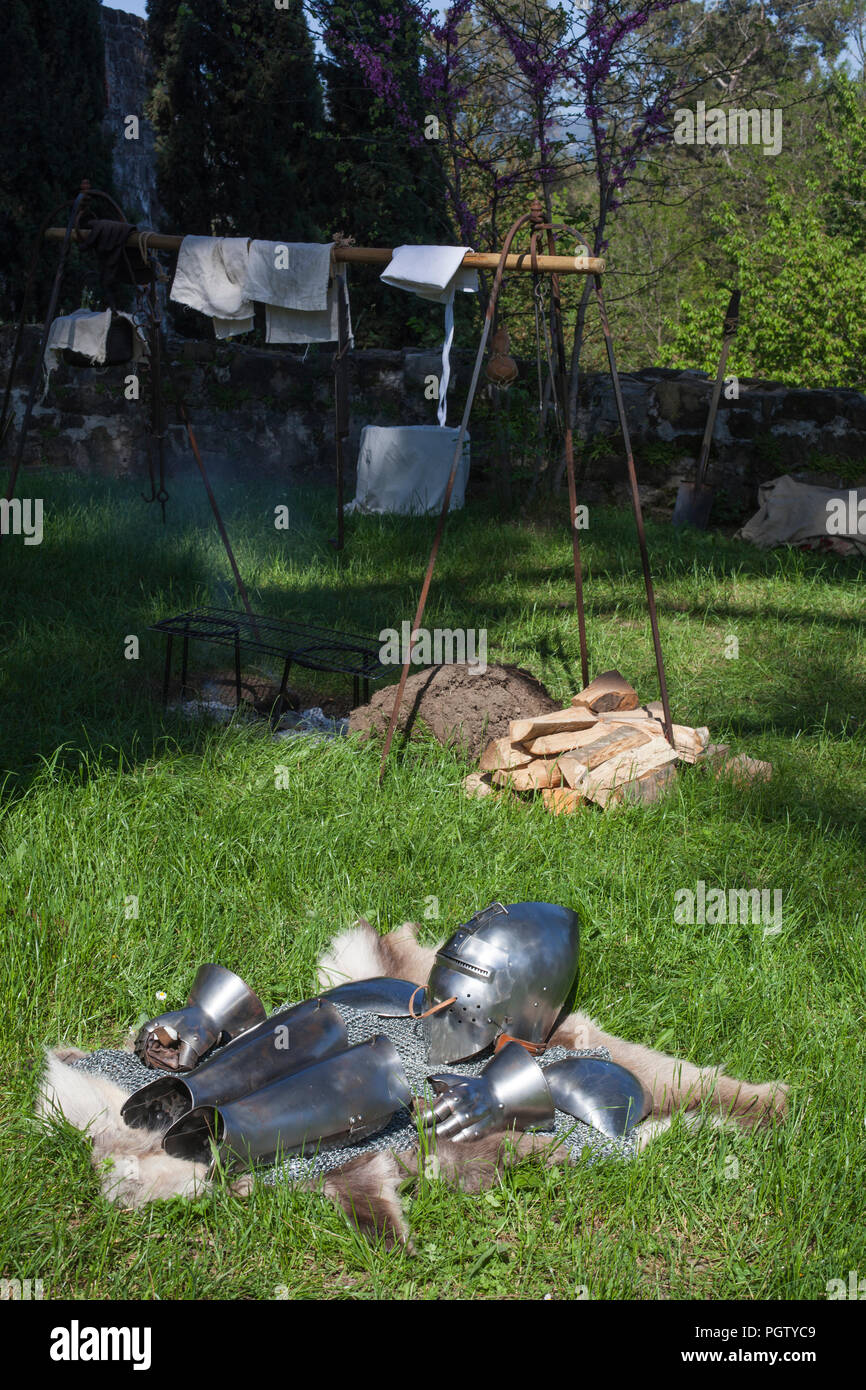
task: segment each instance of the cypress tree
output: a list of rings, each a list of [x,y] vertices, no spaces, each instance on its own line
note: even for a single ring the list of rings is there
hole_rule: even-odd
[[[322,66],[327,98],[329,132],[333,140],[334,214],[340,227],[352,233],[359,244],[381,245],[448,240],[449,229],[445,193],[436,142],[423,140],[425,113],[419,82],[421,35],[408,10],[403,10],[398,27],[389,28],[385,21],[394,21],[376,0],[321,0],[315,8],[323,23],[328,51]],[[383,78],[398,95],[396,106],[378,94],[376,70],[364,72],[357,56],[359,42],[379,50],[384,40],[388,43]]]
[[[157,136],[159,196],[177,231],[206,235],[245,235],[269,239],[316,240],[325,236],[329,219],[322,178],[323,104],[312,42],[300,0],[287,0],[282,9],[269,0],[150,0],[148,19],[156,82],[150,112]]]

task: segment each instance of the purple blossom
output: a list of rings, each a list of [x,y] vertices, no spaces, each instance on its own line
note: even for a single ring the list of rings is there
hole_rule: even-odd
[[[627,92],[634,40],[650,22],[684,0],[591,0],[578,32],[557,25],[557,14],[575,15],[576,4],[540,13],[531,6],[525,18],[513,7],[506,14],[494,0],[456,0],[441,14],[429,0],[392,0],[373,31],[360,29],[351,7],[328,0],[308,0],[321,21],[329,49],[353,57],[369,90],[388,108],[412,144],[421,144],[416,101],[407,96],[405,59],[400,44],[407,34],[420,36],[421,56],[416,89],[426,111],[440,116],[446,177],[454,220],[464,238],[475,245],[480,225],[496,227],[497,208],[521,186],[551,188],[559,176],[558,155],[566,142],[556,135],[575,108],[585,115],[599,193],[599,217],[595,242],[601,247],[606,215],[623,204],[623,191],[638,172],[649,149],[669,138],[666,126],[682,82],[656,93],[623,117],[623,89]],[[514,122],[503,135],[494,110],[484,106],[484,26],[504,44],[513,66],[505,75],[519,93]]]

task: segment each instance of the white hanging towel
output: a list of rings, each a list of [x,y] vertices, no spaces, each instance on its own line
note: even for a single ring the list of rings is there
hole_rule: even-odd
[[[370,426],[362,430],[357,468],[356,496],[346,509],[346,514],[359,513],[423,514],[441,509],[460,431],[456,427],[424,426]],[[470,443],[467,435],[464,439],[450,503],[450,510],[462,509],[470,465]]]
[[[264,304],[308,312],[323,311],[327,308],[332,244],[274,242],[254,240],[250,245],[245,290],[248,298]]]
[[[187,236],[181,242],[170,298],[212,317],[216,337],[222,339],[250,331],[254,323],[253,305],[244,288],[249,256],[247,238],[222,238]]]
[[[339,341],[339,303],[337,280],[331,276],[331,244],[254,241],[251,245],[246,290],[250,298],[263,303],[266,308],[266,342],[278,344],[299,344]],[[349,341],[353,342],[347,289],[347,310],[349,314]]]
[[[461,247],[404,245],[395,249],[391,260],[380,278],[385,283],[445,305],[445,336],[442,352],[442,374],[439,387],[439,404],[437,413],[440,426],[445,427],[447,415],[447,392],[450,379],[450,354],[454,331],[454,300],[456,291],[477,292],[478,284],[477,271],[462,268],[462,261],[469,248]]]
[[[296,310],[278,306],[266,305],[266,342],[278,344],[306,344],[316,342],[339,342],[339,285],[336,277],[328,290],[327,306],[324,310],[312,311]],[[346,304],[349,345],[354,346],[348,289],[346,284]]]

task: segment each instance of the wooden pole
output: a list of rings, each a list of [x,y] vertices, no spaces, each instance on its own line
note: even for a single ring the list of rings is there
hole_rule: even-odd
[[[536,269],[541,272],[555,272],[559,274],[596,274],[605,272],[604,258],[581,256],[553,255],[538,255]],[[335,246],[331,255],[337,263],[386,264],[393,258],[393,248],[373,248],[346,246]],[[178,251],[184,237],[147,231],[145,235],[148,249]],[[501,257],[495,253],[481,253],[467,252],[461,266],[468,268],[497,270]],[[506,272],[531,272],[529,252],[507,255],[504,268]],[[63,240],[66,234],[64,228],[50,227],[44,232],[47,240]],[[126,244],[128,249],[137,249],[139,240],[138,233],[132,233]],[[88,233],[76,233],[73,239],[82,240]]]

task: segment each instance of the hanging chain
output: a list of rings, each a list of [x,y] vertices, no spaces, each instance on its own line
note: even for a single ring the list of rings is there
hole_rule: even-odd
[[[161,318],[156,293],[156,281],[167,279],[154,253],[140,243],[140,248],[147,252],[147,258],[154,267],[155,280],[137,289],[140,307],[132,317],[135,324],[146,332],[150,370],[150,392],[151,418],[148,445],[148,468],[151,495],[141,494],[146,503],[159,502],[164,525],[166,521],[166,502],[170,499],[165,484],[164,442],[166,437],[162,407],[162,398],[160,348]],[[158,486],[154,474],[154,448],[158,456]]]

